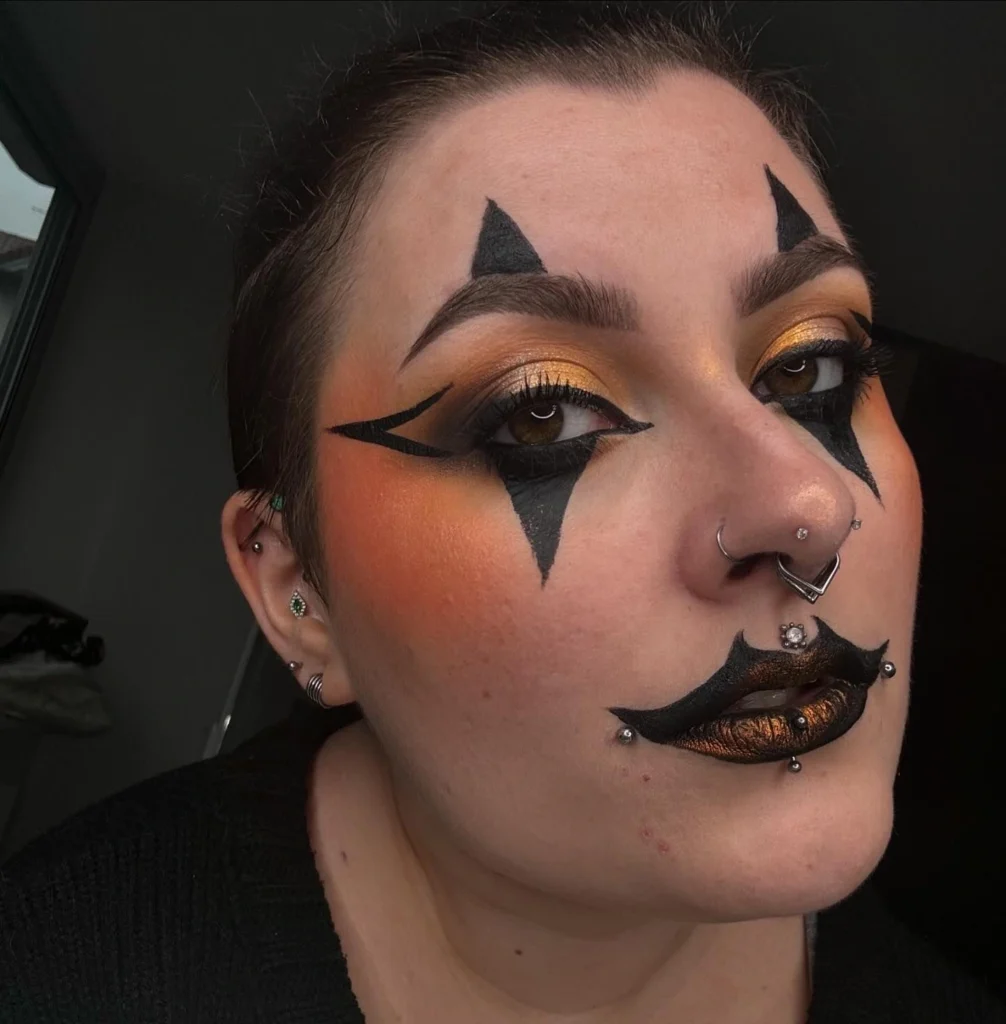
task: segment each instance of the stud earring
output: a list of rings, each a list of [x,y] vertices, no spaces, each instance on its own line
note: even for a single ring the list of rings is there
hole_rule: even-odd
[[[252,551],[257,555],[262,554],[263,550],[263,544],[259,541],[255,541],[251,547]]]
[[[306,601],[298,590],[294,590],[289,603],[290,610],[295,617],[302,618],[306,615],[308,608]]]
[[[302,667],[302,663],[294,661],[289,661],[286,666],[291,673],[295,673]]]

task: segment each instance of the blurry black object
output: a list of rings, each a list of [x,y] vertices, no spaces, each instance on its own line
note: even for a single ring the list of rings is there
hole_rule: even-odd
[[[1006,496],[1006,365],[877,327],[873,335],[895,348],[896,362],[888,389],[899,423],[919,468],[924,502],[924,526],[920,584],[913,649],[911,702],[904,749],[895,788],[895,820],[892,841],[874,879],[893,912],[948,956],[979,976],[1006,998],[1006,974],[1002,970],[1006,930],[1006,892],[1002,883],[1006,854],[1006,833],[1000,825],[1005,779],[1006,684],[1002,649],[1006,552],[1001,535]]]
[[[40,651],[52,658],[76,663],[84,667],[91,667],[103,662],[105,650],[102,638],[94,636],[84,638],[88,620],[44,598],[30,594],[0,592],[0,663],[12,660],[19,655]]]
[[[109,730],[111,723],[99,685],[90,670],[104,659],[104,643],[100,637],[85,637],[88,620],[38,595],[19,593],[0,593],[0,714],[37,727],[46,732],[77,736],[89,736]]]

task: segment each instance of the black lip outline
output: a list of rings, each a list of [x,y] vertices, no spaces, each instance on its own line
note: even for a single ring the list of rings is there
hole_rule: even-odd
[[[733,704],[748,694],[767,689],[783,689],[807,685],[824,676],[831,676],[854,687],[868,688],[879,676],[881,662],[889,644],[888,640],[872,651],[860,648],[835,632],[820,617],[812,616],[818,628],[817,634],[802,652],[795,654],[780,650],[764,650],[751,647],[744,638],[743,630],[736,635],[724,665],[706,681],[677,701],[656,709],[608,708],[623,723],[651,742],[673,745],[689,730],[718,718]]]

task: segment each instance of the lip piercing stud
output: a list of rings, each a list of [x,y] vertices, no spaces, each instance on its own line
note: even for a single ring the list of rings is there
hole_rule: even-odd
[[[808,720],[802,713],[794,718],[792,724],[795,729],[802,731],[808,727]]]
[[[306,601],[299,591],[294,590],[289,603],[290,610],[295,617],[300,618],[304,617],[307,612],[307,605]]]
[[[791,622],[787,624],[780,626],[780,637],[781,643],[784,648],[793,650],[806,648],[808,642],[804,624],[795,624]]]
[[[791,756],[789,763],[787,767],[789,772],[794,773],[799,773],[802,769],[801,763],[795,756]]]
[[[896,667],[893,662],[886,661],[881,664],[881,673],[888,679],[892,678],[896,673]]]
[[[859,518],[854,518],[851,522],[851,530],[858,530],[862,527],[862,522]]]
[[[626,726],[616,732],[616,739],[625,746],[636,741],[637,735],[635,730],[630,727]]]
[[[805,527],[800,526],[795,532],[795,535],[798,540],[805,540],[809,534],[809,530]]]

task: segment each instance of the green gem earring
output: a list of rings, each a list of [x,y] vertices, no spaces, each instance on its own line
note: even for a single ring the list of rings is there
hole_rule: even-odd
[[[296,618],[301,618],[306,615],[308,608],[306,601],[299,591],[295,590],[290,599],[289,606],[292,613]]]
[[[284,497],[280,495],[273,495],[270,500],[269,504],[272,509],[277,512],[281,512],[285,503]]]

